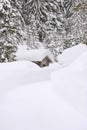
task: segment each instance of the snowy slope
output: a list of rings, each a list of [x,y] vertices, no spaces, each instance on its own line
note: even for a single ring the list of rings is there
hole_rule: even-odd
[[[71,104],[77,109],[81,112],[85,113],[86,115],[87,113],[87,109],[86,111],[87,103],[87,95],[86,97],[87,93],[87,52],[86,52],[84,53],[80,56],[80,57],[67,67],[64,68],[60,70],[58,70],[52,73],[52,83],[56,86],[55,89],[58,93],[59,94],[61,95],[63,99],[67,101]]]

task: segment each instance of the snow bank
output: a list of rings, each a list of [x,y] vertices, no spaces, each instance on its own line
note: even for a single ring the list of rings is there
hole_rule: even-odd
[[[52,70],[47,67],[46,67],[43,69],[41,68],[37,65],[29,61],[14,61],[16,62],[2,63],[0,65],[0,94],[1,94],[6,91],[12,89],[19,87],[23,86],[21,85],[29,84],[42,81],[47,80],[51,79],[50,78],[51,72]]]
[[[8,90],[9,87],[11,89],[21,85],[21,84],[28,83],[26,82],[30,79],[28,77],[29,73],[33,72],[31,71],[35,71],[39,70],[39,67],[35,64],[31,62],[27,61],[15,61],[17,62],[2,63],[0,63],[0,93],[2,93],[4,91]],[[26,76],[27,74],[27,78]]]
[[[38,69],[40,67],[32,62],[28,61],[14,61],[14,62],[0,63],[0,72],[3,72],[4,74],[4,71],[12,72],[13,71],[21,71],[26,69],[27,71],[32,70]]]
[[[44,57],[49,56],[49,58],[53,61],[54,61],[53,56],[49,50],[47,49],[37,49],[31,50],[27,50],[27,46],[23,45],[19,45],[18,50],[16,54],[16,60],[23,60],[36,61],[42,61]]]
[[[53,71],[51,78],[52,76],[52,81],[53,85],[57,86],[55,88],[55,89],[59,95],[61,95],[62,98],[71,104],[77,109],[81,112],[85,113],[86,115],[87,113],[87,109],[86,111],[87,105],[87,95],[86,97],[87,93],[87,52],[84,53],[76,60],[69,66],[54,72]]]
[[[84,44],[80,44],[75,46],[74,46],[71,48],[67,49],[63,51],[62,55],[59,55],[58,58],[59,63],[63,66],[67,66],[68,65],[74,61],[76,59],[83,53],[86,51],[87,51],[87,46]]]

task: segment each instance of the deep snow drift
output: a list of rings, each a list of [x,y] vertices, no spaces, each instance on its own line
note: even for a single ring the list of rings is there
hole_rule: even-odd
[[[86,84],[87,78],[87,47],[81,44],[66,50],[64,52],[60,57],[60,64],[56,63],[50,65],[49,67],[43,68],[38,67],[36,64],[29,62],[31,61],[26,61],[26,60],[25,56],[22,61],[18,61],[11,63],[6,63],[0,64],[0,130],[55,130],[86,130],[87,128],[87,118],[86,114],[87,94],[87,82]],[[69,57],[70,54],[71,60]],[[64,55],[64,60],[63,58]]]
[[[67,67],[64,68],[60,70],[58,70],[52,73],[52,81],[53,85],[57,86],[55,88],[56,92],[58,92],[58,95],[62,96],[63,99],[69,102],[69,104],[71,104],[80,111],[81,111],[85,114],[87,114],[86,112],[87,110],[86,111],[87,101],[87,52],[86,52],[83,54],[75,61]]]

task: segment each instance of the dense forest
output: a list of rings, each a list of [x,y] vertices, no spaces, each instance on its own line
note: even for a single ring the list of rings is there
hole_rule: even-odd
[[[60,53],[65,49],[73,46],[77,44],[82,43],[87,44],[87,0],[0,0],[0,62],[13,61],[15,58],[15,53],[17,50],[19,44],[26,44],[28,47],[28,49],[38,49],[42,47],[47,48],[54,54],[55,59],[56,61],[56,56]]]

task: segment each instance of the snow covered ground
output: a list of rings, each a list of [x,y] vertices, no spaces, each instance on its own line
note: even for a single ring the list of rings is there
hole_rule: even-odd
[[[4,63],[0,64],[0,130],[86,130],[87,128],[87,117],[86,112],[87,96],[87,82],[86,84],[87,78],[87,47],[84,45],[80,44],[72,48],[65,50],[63,54],[59,57],[59,60],[60,64],[56,63],[52,64],[48,67],[44,68],[40,68],[35,64],[30,62],[25,59],[21,61],[17,61],[12,63]]]
[[[5,93],[4,94],[1,98],[0,106],[0,129],[3,130],[44,130],[59,130],[57,129],[64,130],[80,130],[87,129],[87,121],[85,117],[78,112],[72,107],[68,104],[64,102],[61,98],[54,93],[53,86],[52,87],[49,81],[45,82],[41,82],[30,85],[25,85],[20,88],[13,89]]]

